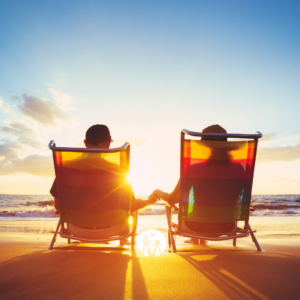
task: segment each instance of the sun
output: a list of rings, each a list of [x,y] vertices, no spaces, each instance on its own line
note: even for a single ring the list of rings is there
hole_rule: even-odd
[[[152,181],[155,176],[155,174],[150,174],[146,172],[141,168],[134,168],[134,170],[131,170],[126,177],[126,181],[131,184],[133,190],[135,195],[148,195],[152,193],[151,189],[153,189],[153,185]]]
[[[132,183],[132,174],[129,172],[126,176],[126,182],[128,183]]]

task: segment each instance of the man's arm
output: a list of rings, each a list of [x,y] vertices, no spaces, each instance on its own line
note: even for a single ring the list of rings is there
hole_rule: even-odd
[[[180,190],[179,188],[180,180],[179,180],[173,191],[170,194],[157,189],[157,190],[154,191],[153,194],[157,195],[158,198],[163,200],[167,202],[171,205],[175,205],[175,204],[179,203],[179,194]]]
[[[141,209],[149,205],[153,204],[157,202],[158,198],[153,192],[148,198],[147,200],[138,199],[134,198],[132,204],[132,212],[136,211],[137,210]]]

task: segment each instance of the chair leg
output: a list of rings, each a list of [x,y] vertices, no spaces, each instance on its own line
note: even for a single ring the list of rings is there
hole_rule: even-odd
[[[262,251],[262,250],[253,232],[250,226],[250,224],[248,225],[252,239],[255,244],[258,251]]]
[[[236,240],[238,239],[234,238],[233,241],[233,245],[235,248],[236,244]]]
[[[168,224],[170,236],[172,247],[173,253],[176,253],[177,251],[175,242],[172,231],[171,223],[171,219],[170,215],[171,213],[171,209],[169,207],[165,206],[167,220],[168,222]]]
[[[174,237],[171,231],[171,240],[173,253],[176,253],[177,251],[175,242]]]
[[[132,228],[131,245],[131,251],[135,251],[135,241],[136,235],[137,225],[138,213],[137,211],[133,214],[132,223],[133,221]]]
[[[54,235],[50,244],[49,249],[49,250],[53,250],[54,242],[55,244],[57,234],[61,225],[60,219],[59,219],[56,230],[54,233]]]
[[[131,240],[131,251],[135,251],[135,235],[136,234],[132,235]]]

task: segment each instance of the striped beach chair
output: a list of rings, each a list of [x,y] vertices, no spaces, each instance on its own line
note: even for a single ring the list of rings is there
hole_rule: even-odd
[[[180,195],[178,219],[178,225],[173,223],[171,219],[171,207],[166,204],[166,213],[168,224],[169,247],[176,253],[175,235],[214,241],[233,239],[233,245],[236,246],[236,239],[251,235],[258,251],[262,250],[250,226],[249,221],[252,187],[258,139],[263,135],[259,132],[253,134],[200,133],[182,130],[181,135],[180,178]],[[210,140],[213,138],[234,138],[230,141]],[[244,228],[237,228],[237,221],[244,221]],[[185,135],[196,137],[202,137],[202,139],[186,139]]]
[[[131,206],[133,195],[131,187],[127,180],[127,175],[129,171],[130,149],[130,145],[126,142],[122,147],[113,149],[79,148],[70,148],[56,147],[54,141],[51,141],[48,148],[52,149],[56,179],[56,183],[58,195],[60,217],[50,245],[49,250],[53,249],[57,234],[64,238],[68,239],[69,245],[73,239],[83,242],[94,243],[125,239],[131,237],[131,249],[134,250],[135,246],[135,239],[137,223],[137,212],[131,214]],[[64,230],[64,226],[75,226],[79,228],[94,230],[100,230],[104,228],[108,228],[119,224],[123,225],[123,230],[122,234],[106,238],[92,239],[71,235],[68,231]],[[129,218],[132,215],[132,225],[130,229]]]

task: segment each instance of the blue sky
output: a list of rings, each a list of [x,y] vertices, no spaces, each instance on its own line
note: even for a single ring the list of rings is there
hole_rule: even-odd
[[[132,160],[133,186],[137,194],[147,194],[157,187],[171,192],[179,175],[179,142],[180,130],[184,128],[200,132],[206,126],[217,123],[226,128],[228,132],[243,133],[252,133],[258,130],[267,136],[260,142],[253,192],[257,194],[300,193],[300,124],[299,119],[300,99],[300,26],[299,15],[300,5],[296,1],[112,1],[37,1],[0,1],[0,165],[0,193],[47,194],[54,174],[47,145],[52,138],[61,146],[78,146],[83,139],[86,129],[93,124],[107,124],[111,130],[115,147],[128,140],[132,145]]]

